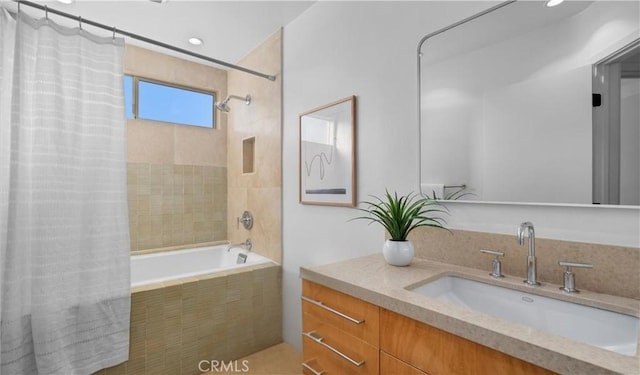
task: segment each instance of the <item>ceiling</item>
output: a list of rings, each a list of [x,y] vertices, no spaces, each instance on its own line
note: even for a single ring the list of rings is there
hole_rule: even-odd
[[[140,35],[216,59],[231,63],[235,63],[273,33],[294,19],[312,5],[314,1],[222,1],[202,0],[198,1],[180,0],[171,0],[160,3],[146,0],[126,1],[106,1],[78,0],[69,5],[54,1],[33,1],[57,10]],[[174,55],[178,55],[160,47],[128,38],[128,43]],[[23,5],[20,9],[35,18],[44,17],[44,11]],[[61,24],[77,27],[78,22],[55,15],[50,15],[51,19]],[[12,1],[0,0],[0,5],[13,12],[17,11],[17,4]],[[198,37],[205,42],[199,46],[193,46],[186,41],[191,37]],[[109,35],[108,31],[101,30],[87,25],[83,27],[99,35]],[[184,54],[180,57],[187,58]]]

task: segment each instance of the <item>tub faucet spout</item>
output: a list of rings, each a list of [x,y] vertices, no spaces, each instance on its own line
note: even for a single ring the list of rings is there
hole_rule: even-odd
[[[517,233],[517,240],[519,245],[524,245],[525,236],[528,236],[528,245],[527,268],[527,278],[524,282],[532,286],[541,285],[537,280],[536,260],[535,251],[535,233],[533,224],[530,222],[523,222],[519,227]]]
[[[237,244],[229,244],[226,249],[227,253],[228,252],[233,248],[238,247],[243,248],[248,251],[251,251],[252,247],[252,243],[250,239],[248,237],[245,241]]]

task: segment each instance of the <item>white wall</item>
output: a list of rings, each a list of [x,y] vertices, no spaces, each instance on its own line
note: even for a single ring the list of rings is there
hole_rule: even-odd
[[[591,72],[591,67],[586,65],[577,69],[563,71],[558,74],[548,74],[485,92],[482,99],[484,106],[482,137],[484,152],[484,158],[478,162],[472,162],[472,169],[484,170],[482,192],[476,200],[514,202],[553,202],[590,204],[592,200],[592,175]]]
[[[385,188],[405,193],[418,190],[417,89],[417,43],[425,35],[496,3],[486,2],[318,2],[284,28],[283,69],[283,257],[284,340],[301,348],[300,290],[299,267],[327,263],[381,251],[385,232],[378,226],[369,226],[364,222],[348,222],[359,213],[353,209],[302,205],[298,204],[298,114],[310,109],[353,94],[358,95],[357,155],[358,200],[366,199],[369,194],[382,194]],[[449,223],[454,228],[514,234],[516,226],[523,220],[532,220],[540,237],[635,246],[639,246],[640,219],[638,210],[624,209],[522,205],[494,205],[458,202],[450,206],[452,213]]]

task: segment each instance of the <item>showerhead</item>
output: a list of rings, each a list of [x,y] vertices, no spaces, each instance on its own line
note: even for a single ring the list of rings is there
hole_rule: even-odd
[[[228,105],[228,100],[224,100],[224,101],[216,103],[216,107],[221,111],[224,112],[228,112],[230,111],[230,107]]]
[[[246,105],[250,105],[251,101],[251,97],[250,95],[246,95],[246,97],[244,97],[233,95],[229,95],[223,100],[215,104],[218,109],[223,112],[229,112],[231,109],[228,104],[228,103],[231,99],[235,99],[244,100]]]

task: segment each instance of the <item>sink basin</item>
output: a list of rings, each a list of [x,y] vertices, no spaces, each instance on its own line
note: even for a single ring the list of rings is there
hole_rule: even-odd
[[[528,293],[475,281],[451,275],[447,275],[411,290],[417,293],[433,298],[528,326],[625,355],[634,356],[637,350],[639,318],[619,313]]]

